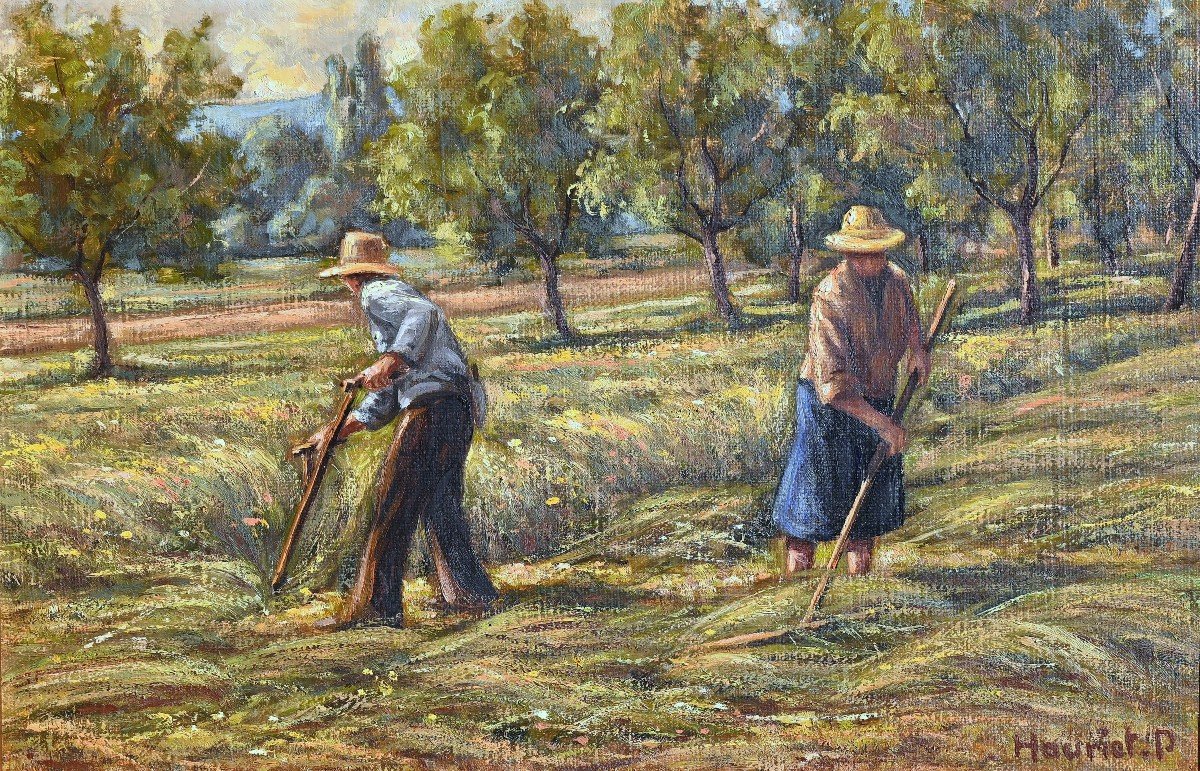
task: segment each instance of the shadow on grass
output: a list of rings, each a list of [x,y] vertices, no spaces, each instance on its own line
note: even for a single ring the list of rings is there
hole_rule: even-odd
[[[1055,293],[1045,292],[1043,296],[1043,307],[1039,317],[1039,322],[1059,321],[1077,321],[1095,317],[1111,317],[1134,313],[1149,315],[1157,313],[1161,309],[1163,298],[1157,295],[1137,295],[1086,302],[1074,301],[1060,292]],[[981,307],[973,301],[975,313],[955,321],[954,326],[956,332],[989,332],[1020,327],[1020,309],[1018,305],[1005,309],[999,309],[1006,303],[1016,303],[1015,295],[1002,302]],[[1028,325],[1027,329],[1035,329],[1037,325]]]
[[[162,384],[183,379],[224,376],[240,371],[264,372],[263,362],[250,360],[245,362],[231,362],[224,365],[175,363],[159,365],[137,365],[125,363],[118,364],[108,376],[91,376],[85,368],[73,368],[35,372],[26,377],[0,383],[0,389],[11,388],[42,388],[66,385],[79,385],[91,382],[114,381],[131,385],[149,385]],[[282,365],[274,370],[280,372],[289,371]],[[272,374],[269,369],[263,374]]]
[[[555,337],[528,341],[513,349],[533,353],[545,353],[560,350],[580,350],[598,346],[617,346],[673,340],[690,335],[729,334],[745,334],[764,331],[783,324],[796,322],[797,318],[795,311],[780,310],[779,312],[744,315],[737,324],[731,325],[705,315],[682,323],[658,329],[646,329],[628,328],[616,331],[598,332],[579,332],[568,341]]]
[[[576,581],[557,583],[544,583],[502,591],[503,611],[522,609],[543,612],[582,610],[618,610],[630,608],[643,603],[652,601],[658,603],[668,601],[652,591],[618,586],[595,580]]]
[[[1051,592],[1056,589],[1110,575],[1110,571],[1097,567],[1072,565],[1057,561],[1041,561],[1026,563],[996,561],[984,566],[974,567],[948,568],[937,566],[915,568],[900,574],[903,578],[925,584],[931,592],[942,596],[959,610],[972,611],[981,616],[1000,610],[1018,598],[1041,592]]]

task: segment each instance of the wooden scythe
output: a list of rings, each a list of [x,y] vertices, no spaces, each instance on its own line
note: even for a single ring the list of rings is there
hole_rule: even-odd
[[[298,507],[283,541],[272,579],[272,591],[278,591],[286,579],[286,569],[299,534],[316,498],[332,454],[332,449],[337,435],[345,424],[357,392],[362,386],[361,377],[342,382],[344,395],[339,405],[332,427],[332,440],[321,446],[302,445],[292,450],[293,456],[303,456],[305,461],[304,490]]]

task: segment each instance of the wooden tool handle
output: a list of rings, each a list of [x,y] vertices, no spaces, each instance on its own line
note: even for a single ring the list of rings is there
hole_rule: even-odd
[[[285,580],[287,564],[294,549],[298,535],[315,500],[332,454],[332,447],[350,412],[357,392],[361,387],[362,381],[360,377],[346,380],[341,385],[344,393],[331,429],[331,439],[318,447],[298,448],[293,454],[307,453],[303,495],[283,541],[280,554],[275,567],[272,579],[272,590],[277,591]]]

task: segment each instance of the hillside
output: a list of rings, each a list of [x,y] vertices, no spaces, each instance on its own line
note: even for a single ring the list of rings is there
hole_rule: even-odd
[[[225,137],[242,140],[254,125],[263,118],[277,116],[285,119],[312,137],[322,136],[326,129],[327,102],[321,94],[315,94],[310,96],[292,99],[208,105],[200,109],[198,118],[195,122],[198,131],[210,127]]]

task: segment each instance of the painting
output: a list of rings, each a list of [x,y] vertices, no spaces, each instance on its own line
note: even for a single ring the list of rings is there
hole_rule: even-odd
[[[0,765],[5,769],[1195,769],[1200,708],[1200,327],[1195,264],[1200,242],[1200,6],[1193,0],[197,0],[0,0]]]

